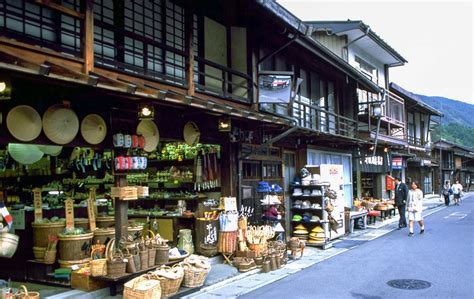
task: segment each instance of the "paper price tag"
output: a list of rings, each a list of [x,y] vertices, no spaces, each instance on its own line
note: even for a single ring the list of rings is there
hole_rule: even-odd
[[[66,224],[66,228],[67,230],[71,230],[74,229],[74,201],[70,198],[68,198],[65,202],[65,208]]]
[[[38,221],[42,220],[43,216],[42,211],[42,200],[41,193],[42,189],[38,188],[36,188],[32,190],[33,192],[34,216],[35,222]]]

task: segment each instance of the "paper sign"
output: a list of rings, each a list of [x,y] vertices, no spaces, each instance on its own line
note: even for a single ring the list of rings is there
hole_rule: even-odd
[[[224,197],[224,210],[227,211],[237,211],[237,202],[235,197]]]
[[[42,220],[43,216],[42,211],[42,200],[41,193],[42,189],[38,188],[36,188],[31,191],[33,191],[34,205],[34,216],[35,222],[38,221]]]
[[[87,201],[88,210],[88,214],[90,230],[93,231],[96,229],[96,195],[95,188],[90,188],[89,197]]]
[[[66,225],[66,229],[69,230],[75,229],[74,228],[74,201],[70,198],[69,198],[63,203],[65,203],[65,207]]]
[[[13,223],[13,228],[15,229],[24,230],[25,228],[25,210],[23,209],[19,209],[21,210],[10,210],[10,214],[14,220]]]

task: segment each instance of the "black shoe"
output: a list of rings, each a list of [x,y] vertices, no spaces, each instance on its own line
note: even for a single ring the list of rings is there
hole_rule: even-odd
[[[400,225],[397,230],[401,230],[402,228]]]
[[[410,232],[408,235],[409,237],[413,237],[414,235],[415,234]]]
[[[420,232],[420,234],[423,234],[424,233],[424,229],[421,229]]]

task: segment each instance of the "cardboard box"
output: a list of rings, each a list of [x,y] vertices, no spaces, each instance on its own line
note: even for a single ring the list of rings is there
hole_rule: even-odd
[[[78,289],[86,291],[92,291],[107,287],[107,283],[104,281],[100,281],[95,279],[91,276],[90,275],[82,274],[76,272],[72,272],[71,277],[71,287],[75,289]]]

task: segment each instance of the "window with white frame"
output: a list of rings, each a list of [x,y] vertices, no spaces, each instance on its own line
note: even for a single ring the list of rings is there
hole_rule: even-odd
[[[358,65],[359,70],[371,80],[376,83],[378,83],[378,71],[374,66],[360,58],[360,57],[355,56],[355,60]]]

